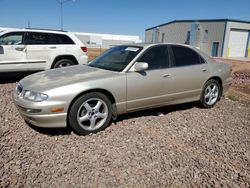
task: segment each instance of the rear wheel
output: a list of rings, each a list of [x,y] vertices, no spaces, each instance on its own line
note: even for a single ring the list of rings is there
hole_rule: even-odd
[[[220,98],[221,90],[220,92],[221,88],[219,84],[216,80],[212,79],[210,80],[209,80],[205,83],[201,96],[200,103],[201,107],[208,108],[209,108],[213,107]]]
[[[107,96],[101,93],[96,92],[93,92],[85,94],[77,99],[73,104],[69,112],[69,123],[72,128],[74,132],[80,135],[85,135],[98,132],[106,128],[110,122],[112,114],[111,102],[110,101]]]
[[[72,61],[68,59],[60,59],[62,60],[58,60],[54,65],[53,68],[60,68],[74,65],[76,64]]]

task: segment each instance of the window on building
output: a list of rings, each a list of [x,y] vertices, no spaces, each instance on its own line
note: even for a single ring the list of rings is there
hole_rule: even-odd
[[[161,42],[164,43],[165,39],[165,33],[162,33],[162,38]]]
[[[201,42],[206,43],[208,42],[208,31],[207,28],[204,32],[203,39],[203,41]]]
[[[187,31],[187,34],[185,44],[189,45],[190,43],[190,31]]]

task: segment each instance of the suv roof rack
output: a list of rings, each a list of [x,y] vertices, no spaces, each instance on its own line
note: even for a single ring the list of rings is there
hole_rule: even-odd
[[[55,31],[64,32],[68,32],[64,30],[58,30],[60,29],[56,30],[58,29],[52,29],[38,28],[26,28],[24,29],[37,30],[51,31]]]

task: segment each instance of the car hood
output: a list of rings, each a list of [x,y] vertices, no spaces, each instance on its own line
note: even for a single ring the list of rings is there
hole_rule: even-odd
[[[111,76],[114,76],[118,74],[118,72],[115,72],[101,69],[87,66],[88,65],[76,65],[76,66],[54,69],[41,72],[33,74],[24,78],[20,81],[20,84],[27,90],[37,91],[39,92],[48,90],[52,89],[66,85],[77,83],[85,81],[99,79]]]

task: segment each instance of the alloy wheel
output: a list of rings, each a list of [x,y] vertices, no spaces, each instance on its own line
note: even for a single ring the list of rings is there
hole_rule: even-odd
[[[108,118],[108,108],[106,103],[102,100],[98,98],[90,98],[81,105],[77,113],[77,119],[80,126],[84,129],[89,131],[93,131],[99,128],[105,123],[107,118]]]
[[[204,100],[206,104],[211,106],[212,105],[216,102],[219,96],[219,89],[217,85],[218,84],[212,83],[208,85],[205,90],[204,95]]]

